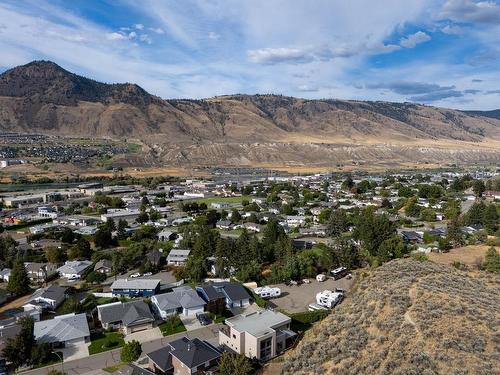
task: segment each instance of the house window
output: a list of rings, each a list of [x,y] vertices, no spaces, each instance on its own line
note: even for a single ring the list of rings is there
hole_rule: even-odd
[[[271,354],[272,344],[272,338],[269,338],[262,341],[261,340],[260,347],[260,358],[262,359],[266,359],[270,357],[271,357],[272,353]]]

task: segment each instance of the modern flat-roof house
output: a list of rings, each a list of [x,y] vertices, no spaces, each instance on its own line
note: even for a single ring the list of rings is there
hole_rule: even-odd
[[[250,296],[246,289],[240,284],[232,282],[222,282],[210,284],[216,291],[222,293],[225,298],[227,308],[239,307],[243,307],[250,304]],[[200,291],[203,297],[203,293],[200,289]]]
[[[34,324],[34,334],[35,340],[39,343],[45,343],[49,344],[53,347],[66,347],[77,346],[88,342],[90,337],[89,327],[85,313],[79,314],[70,314],[57,316],[53,319],[36,322]]]
[[[23,304],[24,311],[29,311],[35,309],[40,311],[45,310],[54,310],[65,300],[67,288],[54,284],[53,284],[48,287],[37,289],[28,300],[24,306]]]
[[[225,320],[225,325],[219,330],[219,344],[224,345],[232,350],[249,358],[256,358],[260,360],[267,360],[275,356],[286,349],[296,335],[290,328],[291,318],[279,312],[275,312],[271,310],[263,310],[247,314],[243,314],[232,317]]]
[[[155,320],[147,303],[141,300],[136,301],[126,302],[118,302],[101,305],[97,307],[98,317],[102,324],[103,328],[108,329],[121,329],[126,334],[128,334],[152,328]]]
[[[193,374],[200,375],[212,373],[211,370],[215,370],[218,364],[221,354],[218,350],[208,343],[197,338],[191,339],[185,337],[171,342],[164,347],[152,352],[146,354],[149,361],[149,369],[156,374],[161,375],[173,374],[178,375],[189,375]]]
[[[119,296],[134,297],[147,297],[155,295],[160,289],[160,279],[147,279],[137,278],[135,279],[119,279],[113,282],[111,286],[111,290],[114,296],[121,297]]]
[[[188,258],[191,251],[192,250],[186,249],[171,249],[167,257],[167,264],[170,265],[181,266],[186,264]]]
[[[177,314],[181,313],[186,316],[192,316],[199,312],[203,312],[206,304],[204,300],[189,286],[183,286],[174,288],[172,292],[158,295],[152,297],[151,300],[153,307],[158,314],[164,319]]]
[[[84,260],[82,261],[66,261],[64,265],[58,268],[57,270],[63,278],[72,279],[77,279],[81,278],[82,274],[92,265],[92,261]]]

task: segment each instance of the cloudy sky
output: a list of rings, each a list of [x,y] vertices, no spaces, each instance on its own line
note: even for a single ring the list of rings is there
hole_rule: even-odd
[[[464,109],[500,109],[500,5],[498,1],[456,0],[292,0],[100,0],[31,0],[0,0],[0,71],[37,59],[51,60],[71,71],[105,82],[136,82],[150,92],[165,98],[199,98],[232,93],[271,93],[311,98],[330,98],[408,101]]]

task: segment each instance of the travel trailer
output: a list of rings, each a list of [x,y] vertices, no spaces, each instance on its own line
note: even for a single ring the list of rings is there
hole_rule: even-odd
[[[346,267],[340,267],[336,269],[335,269],[330,272],[332,277],[336,280],[345,277],[348,273],[348,271]]]
[[[326,279],[326,275],[322,274],[318,274],[316,277],[316,280],[319,282],[324,282]]]
[[[269,287],[265,286],[267,287],[259,287],[254,289],[254,293],[260,296],[261,298],[266,299],[279,297],[281,295],[281,291],[279,288],[275,288]]]
[[[320,305],[328,308],[332,308],[342,301],[344,294],[339,292],[335,292],[327,290],[326,290],[322,292],[321,292],[316,295],[316,302]]]

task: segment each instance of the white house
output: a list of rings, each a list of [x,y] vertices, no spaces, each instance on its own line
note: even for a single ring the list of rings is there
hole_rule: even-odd
[[[46,343],[54,347],[78,347],[88,342],[90,338],[89,326],[88,325],[86,315],[85,313],[79,314],[70,314],[57,316],[53,319],[35,322],[34,325],[34,334],[35,340],[39,343]]]
[[[58,271],[61,277],[69,279],[80,279],[85,270],[90,267],[93,263],[87,260],[82,261],[66,261],[64,265],[58,268]]]
[[[66,296],[66,290],[68,289],[55,284],[53,284],[48,287],[37,289],[31,296],[23,307],[24,311],[39,310],[37,311],[48,310],[54,310],[65,300]]]
[[[290,215],[286,216],[286,224],[292,227],[295,227],[300,226],[305,224],[306,220],[305,216],[297,215]]]
[[[172,265],[179,266],[183,265],[186,263],[188,258],[191,251],[192,250],[186,249],[172,249],[169,253],[166,260],[168,265]]]
[[[197,292],[188,286],[183,286],[176,288],[174,288],[172,292],[163,294],[156,295],[151,298],[153,309],[164,319],[182,312],[183,316],[194,316],[198,313],[204,311],[206,303],[197,293]]]

